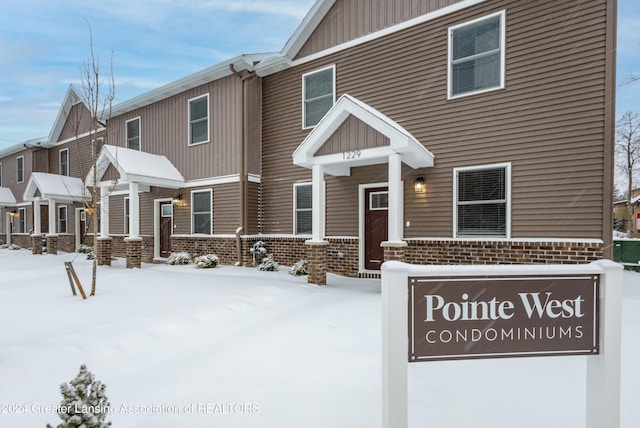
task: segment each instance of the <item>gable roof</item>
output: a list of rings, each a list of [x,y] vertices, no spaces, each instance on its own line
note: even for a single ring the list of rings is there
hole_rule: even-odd
[[[48,141],[51,145],[58,141],[66,123],[73,106],[80,103],[86,104],[75,88],[73,84],[70,84],[65,95],[64,99],[58,112],[58,114],[48,137]]]
[[[120,175],[120,180],[130,183],[133,182],[152,186],[168,188],[179,188],[184,186],[185,182],[184,178],[178,170],[165,156],[143,152],[131,149],[109,145],[104,145],[96,163],[97,167],[97,179],[100,181],[108,169],[110,165],[114,166]],[[88,185],[93,185],[93,166],[87,176],[87,181]]]
[[[313,164],[324,164],[326,172],[335,175],[348,175],[351,167],[386,163],[390,154],[401,154],[403,162],[413,168],[430,167],[434,165],[434,155],[428,150],[410,133],[399,124],[369,105],[344,93],[293,153],[293,164],[311,169]],[[350,116],[354,116],[389,139],[389,146],[372,148],[361,150],[360,157],[345,160],[342,154],[338,154],[315,156],[318,151]]]
[[[11,189],[4,187],[0,187],[0,207],[4,207],[11,206],[15,205],[17,201],[16,201],[15,197],[12,192]]]
[[[82,201],[89,196],[89,192],[84,185],[80,178],[40,172],[33,172],[30,176],[23,197],[25,201],[37,199],[36,194],[39,194],[41,199],[53,199],[57,201],[72,202],[78,202]]]

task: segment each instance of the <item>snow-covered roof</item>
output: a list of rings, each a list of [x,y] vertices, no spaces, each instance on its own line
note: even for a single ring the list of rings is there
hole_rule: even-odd
[[[114,166],[120,175],[120,181],[131,183],[133,182],[152,186],[168,188],[179,188],[184,186],[185,180],[180,172],[165,156],[143,152],[136,150],[110,145],[105,145],[102,149],[101,153],[97,161],[97,177],[99,182],[102,178],[110,165]],[[88,185],[92,185],[93,167],[87,177],[87,181]]]
[[[12,192],[11,189],[4,187],[0,187],[0,206],[11,206],[15,205],[17,201],[16,201],[15,197]]]
[[[293,161],[295,165],[311,168],[314,163],[323,164],[326,172],[335,175],[348,175],[350,167],[387,163],[391,153],[400,154],[404,163],[414,168],[430,167],[434,165],[434,155],[428,150],[409,132],[399,124],[369,105],[344,93],[300,145],[293,154]],[[314,156],[322,146],[338,129],[345,122],[349,116],[354,116],[389,139],[389,146],[362,150],[359,157],[349,160],[345,160],[342,154]]]
[[[25,201],[40,199],[51,199],[64,202],[80,202],[90,195],[80,178],[48,173],[38,172],[33,172],[29,178],[23,197]]]

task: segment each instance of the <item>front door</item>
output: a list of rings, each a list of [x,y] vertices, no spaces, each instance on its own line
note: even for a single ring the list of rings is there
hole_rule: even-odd
[[[86,245],[85,241],[86,231],[87,233],[86,215],[86,211],[84,210],[80,210],[79,213],[79,241],[80,245]]]
[[[159,256],[163,258],[169,257],[171,250],[172,219],[172,202],[162,202],[160,205],[160,235]]]
[[[366,270],[380,270],[381,265],[384,261],[384,250],[380,245],[388,239],[388,188],[371,188],[365,190],[365,196],[364,200],[365,206],[365,252],[364,250],[365,261],[364,265]]]

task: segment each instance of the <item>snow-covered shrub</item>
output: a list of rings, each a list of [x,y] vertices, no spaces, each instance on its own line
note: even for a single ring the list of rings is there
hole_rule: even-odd
[[[266,252],[265,245],[263,241],[257,241],[252,247],[250,250],[250,254],[252,255],[252,258],[254,265],[258,262],[259,262],[266,256]]]
[[[8,246],[8,249],[11,250],[19,250],[23,247],[18,246],[20,245],[14,244],[12,244]]]
[[[110,411],[111,406],[105,393],[106,389],[106,385],[95,379],[95,376],[89,371],[85,365],[81,365],[80,371],[76,377],[68,383],[64,383],[59,387],[64,400],[60,403],[58,414],[63,422],[55,428],[76,428],[80,427],[91,428],[105,428],[111,426],[111,422],[105,422],[105,418]],[[47,424],[47,428],[53,428],[51,425]]]
[[[82,244],[78,249],[77,251],[78,253],[87,254],[91,252],[93,252],[93,247]]]
[[[301,260],[297,262],[289,269],[289,274],[296,276],[308,275],[308,262],[305,260]]]
[[[214,254],[207,254],[202,256],[196,257],[195,262],[198,268],[215,268],[219,263],[219,258]]]
[[[192,262],[192,259],[188,252],[179,252],[177,253],[171,253],[171,254],[168,259],[167,263],[170,265],[186,265]]]
[[[7,244],[2,244],[1,246],[0,244],[0,249],[7,249],[9,245]]]
[[[261,271],[276,271],[278,270],[279,264],[274,260],[272,255],[266,255],[263,259],[258,268]]]

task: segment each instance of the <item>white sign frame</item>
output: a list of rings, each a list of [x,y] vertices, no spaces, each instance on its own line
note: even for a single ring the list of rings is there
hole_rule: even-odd
[[[609,260],[599,260],[586,265],[503,265],[461,266],[419,266],[393,261],[382,264],[382,428],[408,428],[408,422],[408,296],[408,278],[415,276],[479,277],[513,275],[543,275],[600,274],[600,354],[587,357],[586,428],[616,428],[620,426],[620,365],[621,351],[622,266]]]

